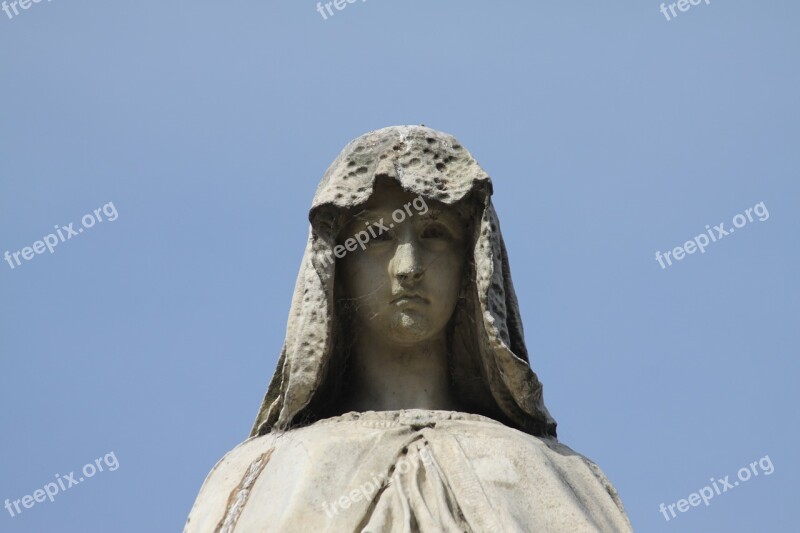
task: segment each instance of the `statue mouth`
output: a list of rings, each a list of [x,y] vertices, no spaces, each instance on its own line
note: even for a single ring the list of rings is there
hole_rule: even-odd
[[[419,304],[426,304],[431,303],[427,299],[423,297],[416,294],[407,294],[405,293],[400,295],[391,301],[390,304],[400,306],[404,305]]]

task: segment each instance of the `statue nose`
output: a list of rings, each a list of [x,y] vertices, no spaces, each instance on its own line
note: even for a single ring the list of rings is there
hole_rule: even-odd
[[[398,280],[405,283],[418,281],[422,277],[424,270],[419,251],[414,242],[408,242],[398,245],[393,260],[393,273]]]

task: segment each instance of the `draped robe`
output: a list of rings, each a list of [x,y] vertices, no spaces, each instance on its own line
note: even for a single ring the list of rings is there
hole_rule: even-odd
[[[403,411],[352,413],[320,421],[300,429],[251,438],[226,455],[210,473],[193,509],[185,533],[311,532],[319,533],[506,532],[626,532],[631,530],[618,496],[608,480],[594,463],[551,438],[537,438],[479,415],[439,411],[409,410]]]

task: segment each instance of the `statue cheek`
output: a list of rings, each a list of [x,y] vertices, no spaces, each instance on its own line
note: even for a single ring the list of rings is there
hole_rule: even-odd
[[[368,300],[380,293],[381,288],[386,286],[389,276],[387,263],[384,259],[365,256],[366,257],[354,260],[348,263],[346,271],[342,273],[341,279],[344,281],[348,297]]]

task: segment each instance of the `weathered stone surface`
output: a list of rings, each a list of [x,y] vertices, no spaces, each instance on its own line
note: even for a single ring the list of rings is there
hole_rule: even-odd
[[[423,127],[402,126],[373,131],[350,143],[326,172],[310,210],[310,236],[295,289],[283,352],[249,439],[225,456],[208,476],[187,521],[185,533],[258,533],[270,531],[393,532],[531,532],[628,531],[632,530],[615,490],[596,465],[556,440],[556,425],[544,404],[541,385],[530,365],[504,243],[491,201],[492,183],[470,154],[451,136]],[[368,243],[331,258],[354,233],[405,208],[408,217],[371,235]]]
[[[211,472],[193,510],[186,532],[212,532],[221,521],[235,522],[236,532],[440,532],[601,532],[630,531],[622,506],[611,484],[593,463],[552,439],[537,438],[478,415],[437,411],[398,411],[352,414],[321,421],[303,428],[252,438],[228,454]],[[257,481],[242,491],[242,481],[251,471],[261,471]],[[231,503],[246,498],[241,515]],[[426,451],[406,458],[415,445]]]

